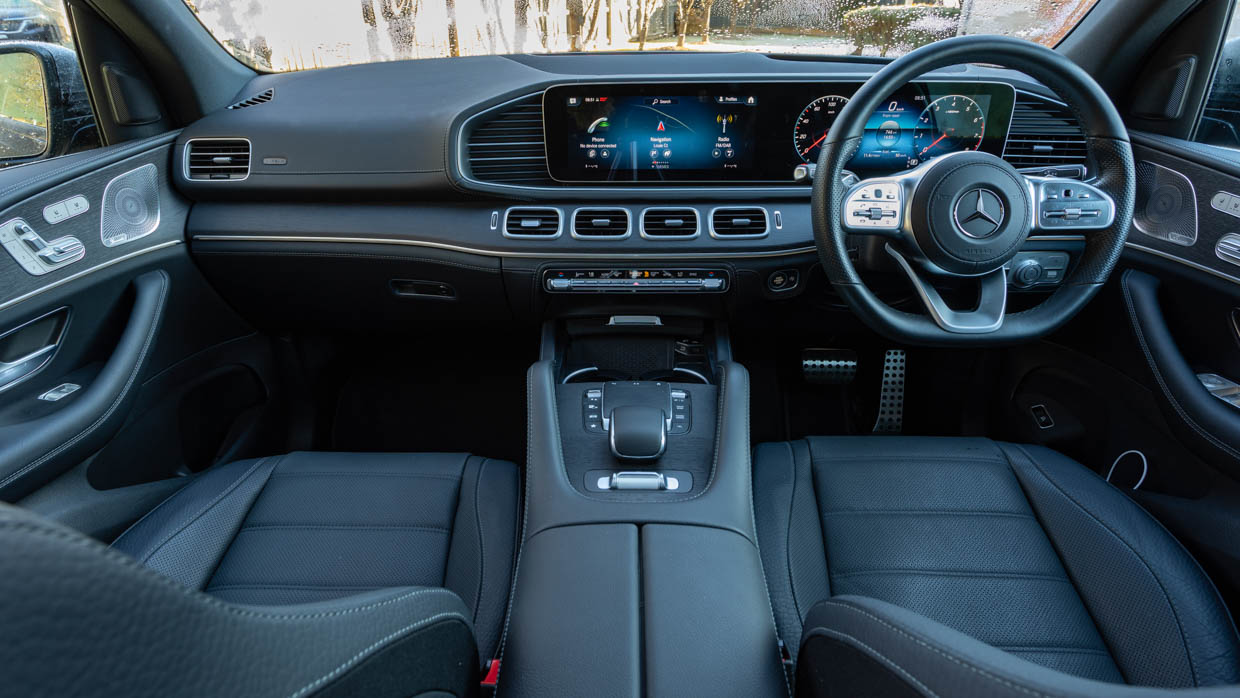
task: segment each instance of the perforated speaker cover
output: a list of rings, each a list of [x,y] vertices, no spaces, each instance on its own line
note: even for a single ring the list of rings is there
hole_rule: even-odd
[[[1134,227],[1143,234],[1182,246],[1192,246],[1197,240],[1197,208],[1195,188],[1183,174],[1148,161],[1141,161],[1136,164],[1137,183],[1136,210],[1134,216]]]
[[[101,241],[108,248],[131,242],[154,232],[158,226],[160,218],[159,200],[156,165],[148,164],[118,176],[109,182],[104,191],[103,197],[101,223]]]

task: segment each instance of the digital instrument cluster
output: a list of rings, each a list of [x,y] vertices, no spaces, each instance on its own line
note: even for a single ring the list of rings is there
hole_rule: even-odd
[[[768,83],[624,83],[555,86],[544,92],[544,129],[549,174],[557,181],[591,183],[676,182],[790,183],[796,165],[816,162],[827,133],[859,84],[853,83],[772,82]],[[863,142],[848,168],[864,176],[894,173],[947,153],[975,149],[1001,156],[1016,99],[1014,88],[1003,83],[925,81],[908,84],[884,101],[867,120]]]

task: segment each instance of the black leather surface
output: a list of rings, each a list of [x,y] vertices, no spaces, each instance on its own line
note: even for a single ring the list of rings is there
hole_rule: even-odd
[[[161,269],[143,274],[133,281],[135,297],[126,327],[107,362],[91,384],[65,408],[43,418],[0,428],[0,498],[11,501],[28,493],[34,488],[81,461],[85,456],[105,443],[119,428],[136,395],[140,377],[147,368],[146,363],[164,317],[171,281],[170,275]]]
[[[1159,389],[1156,394],[1168,422],[1180,437],[1200,456],[1233,475],[1240,474],[1240,413],[1208,392],[1196,377],[1196,373],[1180,351],[1163,315],[1158,295],[1161,284],[1158,278],[1144,272],[1129,269],[1122,274],[1121,284],[1130,326],[1146,360],[1148,369]]]
[[[806,442],[762,445],[755,453],[755,505],[760,543],[781,635],[791,647],[804,613],[816,603],[843,595],[858,595],[887,602],[963,633],[1006,653],[1072,676],[1166,687],[1206,686],[1240,681],[1236,631],[1215,589],[1178,542],[1137,505],[1083,467],[1055,453],[976,439],[854,437],[810,439]],[[812,516],[806,489],[811,490],[815,509]]]
[[[114,547],[188,588],[202,590],[224,601],[268,605],[298,604],[332,599],[384,588],[410,586],[447,587],[464,599],[477,630],[479,652],[487,659],[494,652],[507,599],[514,554],[518,481],[514,464],[460,454],[372,454],[296,453],[283,456],[233,463],[207,472],[143,518],[114,543]]]
[[[275,608],[232,604],[188,588],[84,536],[5,504],[0,507],[0,654],[5,676],[0,694],[18,696],[65,696],[110,695],[143,696],[300,696],[360,692],[373,696],[405,696],[437,690],[462,695],[476,688],[478,664],[472,641],[468,607],[451,591],[434,588],[400,588],[369,592],[333,600]]]

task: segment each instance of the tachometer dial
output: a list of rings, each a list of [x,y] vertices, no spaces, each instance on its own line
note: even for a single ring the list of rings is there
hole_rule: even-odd
[[[818,98],[805,107],[798,117],[794,129],[794,146],[800,158],[807,163],[817,162],[820,147],[840,111],[849,102],[847,98],[836,95],[829,95]]]
[[[985,115],[975,100],[962,95],[949,95],[932,101],[921,113],[914,133],[914,156],[916,160],[923,161],[948,153],[967,150],[976,150],[981,146],[985,130]]]

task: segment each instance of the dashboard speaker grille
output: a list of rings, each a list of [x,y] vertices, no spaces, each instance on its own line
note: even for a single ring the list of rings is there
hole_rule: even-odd
[[[768,231],[766,212],[762,207],[728,207],[715,209],[711,215],[711,234],[717,237],[760,237],[766,235]]]
[[[699,231],[696,211],[691,208],[660,208],[645,210],[642,214],[642,234],[647,237],[672,238],[690,238],[696,236]]]
[[[542,93],[518,100],[484,116],[470,134],[467,141],[469,171],[471,176],[478,181],[511,184],[543,185],[552,183],[549,177],[546,162],[542,114]]]
[[[1077,121],[1066,106],[1032,95],[1018,93],[1003,158],[1016,168],[1085,164],[1087,156],[1085,137]]]
[[[622,208],[581,208],[574,213],[572,226],[572,232],[575,237],[626,237],[629,233],[629,212]]]
[[[505,216],[503,230],[504,235],[508,237],[525,238],[553,238],[559,236],[561,232],[561,214],[559,210],[554,208],[532,207],[515,207],[508,210]]]
[[[248,177],[250,168],[250,141],[243,139],[194,139],[187,142],[185,175],[189,180],[240,180]]]

